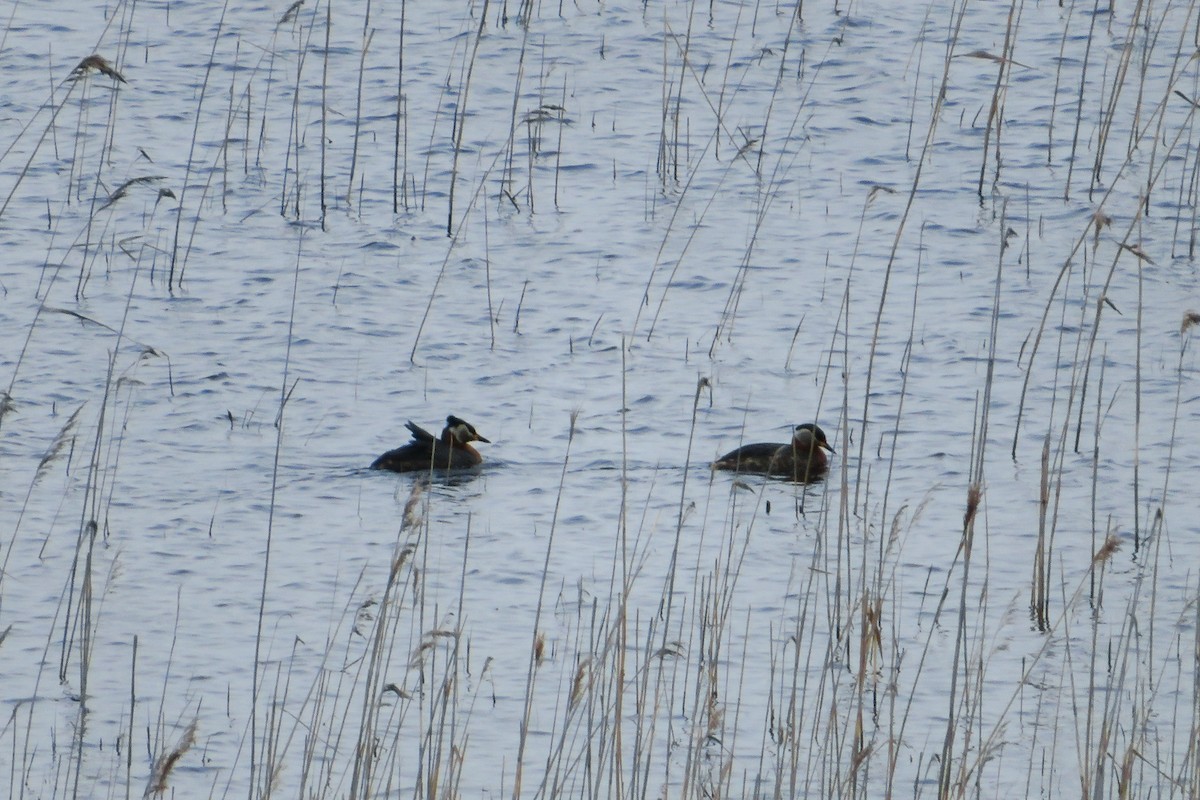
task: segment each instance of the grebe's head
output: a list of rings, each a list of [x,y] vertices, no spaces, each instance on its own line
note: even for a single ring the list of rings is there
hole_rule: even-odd
[[[455,442],[462,444],[467,444],[471,442],[477,442],[490,443],[490,440],[478,434],[475,428],[470,424],[458,417],[452,415],[447,417],[444,434],[448,432]]]
[[[794,432],[794,445],[799,449],[811,449],[815,447],[823,448],[831,453],[837,452],[829,443],[825,433],[820,427],[813,423],[805,423],[797,426]]]

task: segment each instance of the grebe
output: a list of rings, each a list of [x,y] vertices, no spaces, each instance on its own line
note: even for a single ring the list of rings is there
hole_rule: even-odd
[[[448,417],[440,439],[409,420],[405,425],[412,434],[412,441],[400,447],[381,454],[369,468],[399,472],[468,468],[478,466],[482,461],[482,456],[471,446],[471,442],[491,443],[478,433],[474,427],[460,418],[452,415]]]
[[[820,479],[828,469],[829,461],[824,451],[835,453],[823,430],[812,422],[796,426],[791,444],[771,443],[757,443],[745,445],[726,454],[712,463],[712,469],[786,477],[794,481],[806,483]]]

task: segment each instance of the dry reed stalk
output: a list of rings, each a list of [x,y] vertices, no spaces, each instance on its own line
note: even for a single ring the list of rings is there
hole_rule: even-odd
[[[402,197],[407,210],[408,204],[406,189],[407,185],[408,137],[407,127],[408,121],[405,109],[404,80],[404,55],[406,42],[407,0],[400,0],[400,14],[397,49],[396,101],[392,173],[392,215],[399,215]]]
[[[538,596],[533,622],[533,645],[530,649],[526,677],[523,710],[520,723],[513,786],[513,797],[520,797],[525,765],[524,759],[533,712],[533,703],[538,663],[538,638],[542,635],[540,629],[550,562],[562,500],[572,444],[576,435],[579,410],[570,413],[567,445],[563,458],[556,498],[546,545]]]
[[[351,140],[351,148],[349,170],[346,195],[347,203],[350,207],[355,207],[352,199],[354,192],[354,183],[356,174],[363,108],[363,89],[365,73],[365,63],[375,31],[370,28],[371,3],[367,3],[365,7],[356,92],[354,131]],[[361,209],[361,197],[356,206]],[[360,194],[362,185],[360,181]]]
[[[972,733],[980,716],[984,700],[983,690],[986,662],[972,652],[974,648],[968,634],[968,589],[971,585],[971,572],[974,559],[975,528],[983,496],[987,447],[990,425],[999,333],[1004,252],[1006,207],[1002,207],[999,230],[1000,236],[988,340],[987,370],[982,395],[978,400],[972,442],[972,455],[960,546],[962,565],[959,587],[954,651],[952,659],[948,708],[938,771],[938,795],[943,798],[965,790],[971,775],[967,756],[972,750]],[[955,758],[955,738],[962,737],[961,755]],[[979,602],[979,608],[986,607],[986,579],[983,594]]]
[[[463,213],[447,247],[446,254],[435,278],[409,353],[409,362],[416,364],[416,353],[420,346],[422,335],[431,315],[438,290],[444,278],[456,245],[463,234],[470,217],[470,212],[476,205],[497,163],[505,152],[501,148],[479,181]],[[520,311],[529,282],[525,280],[514,321],[514,333],[519,333]]]
[[[860,465],[866,463],[864,458],[867,428],[870,421],[871,389],[876,358],[892,272],[899,253],[899,246],[919,188],[925,165],[932,153],[950,79],[951,52],[958,40],[967,9],[962,6],[951,25],[947,53],[944,59],[940,86],[930,117],[930,122],[903,210],[898,221],[883,274],[870,342],[863,393],[862,414],[858,457]],[[854,507],[858,509],[858,491],[856,487]]]
[[[1038,630],[1044,632],[1049,628],[1049,578],[1048,515],[1050,499],[1049,485],[1050,481],[1050,435],[1044,438],[1041,458],[1040,485],[1038,508],[1038,529],[1032,564],[1030,610]]]
[[[40,460],[35,472],[32,484],[36,484],[47,472],[50,465],[60,457],[64,448],[70,443],[70,449],[74,450],[74,431],[77,424],[79,415],[87,403],[83,403],[68,418]]]
[[[322,230],[326,230],[326,219],[328,208],[327,184],[328,172],[328,89],[329,85],[328,74],[331,50],[331,39],[333,26],[332,15],[333,2],[326,3],[326,10],[324,30],[324,46],[322,54],[322,68],[320,94],[320,116],[319,187],[320,219]],[[349,206],[352,191],[354,172],[354,160],[352,156],[349,183],[346,199]],[[356,117],[354,141],[354,152],[357,152],[358,118]],[[361,81],[358,94],[361,102]],[[297,81],[297,94],[299,87],[299,81]]]
[[[556,210],[561,210],[559,193],[560,189],[560,179],[563,150],[563,136],[567,124],[566,109],[568,90],[566,77],[564,75],[559,103],[555,106],[550,106],[545,109],[554,114],[557,122],[557,141],[555,149],[555,164],[553,198],[554,205]]]
[[[453,151],[448,190],[448,201],[446,231],[448,238],[454,234],[454,206],[459,160],[462,150],[472,76],[485,29],[488,0],[484,0],[471,51],[467,62],[465,74],[460,83],[459,98],[455,106],[454,118],[456,123],[452,129]]]
[[[1070,253],[1065,260],[1048,295],[1041,322],[1035,336],[1027,361],[1031,365],[1039,351],[1049,314],[1076,255],[1082,248],[1090,231],[1093,238],[1093,250],[1099,246],[1101,229],[1112,225],[1112,217],[1104,210],[1110,196],[1122,183],[1122,178],[1135,162],[1132,147],[1110,180],[1108,188],[1084,230],[1075,241]],[[1134,242],[1147,208],[1146,199],[1163,176],[1168,158],[1164,157],[1147,178],[1132,214],[1126,231],[1117,241],[1117,247],[1102,287],[1099,291],[1098,310],[1100,301],[1111,306],[1107,298],[1122,253],[1133,252],[1137,256],[1141,251]],[[1018,407],[1017,424],[1014,429],[1012,453],[1015,460],[1026,399],[1033,370],[1027,368]],[[1162,117],[1166,112],[1168,99],[1173,96],[1174,86],[1172,82],[1152,109],[1142,135],[1151,127],[1151,123],[1161,124]],[[1156,152],[1161,145],[1169,155],[1176,151],[1187,128],[1182,126],[1169,141],[1161,143],[1156,135],[1151,141],[1151,148]],[[1085,364],[1091,362],[1100,327],[1098,320],[1089,337]],[[1140,271],[1142,260],[1139,256],[1136,262],[1138,270],[1139,299],[1141,290],[1141,278]],[[1140,324],[1136,330],[1140,341],[1141,329]],[[1179,76],[1173,76],[1173,81],[1177,81]],[[1142,310],[1139,303],[1139,319]],[[1136,350],[1140,357],[1141,348]]]
[[[320,8],[314,8],[306,24],[301,24],[296,34],[301,40],[295,51],[295,66],[288,123],[288,138],[284,155],[279,196],[279,214],[287,218],[290,204],[292,217],[297,220],[302,219],[303,187],[300,181],[302,166],[300,160],[304,138],[301,130],[303,106],[301,102],[304,71],[308,55],[313,50],[312,41],[317,32],[317,14]],[[266,127],[266,102],[264,105],[263,128],[264,134]],[[260,133],[260,152],[265,140]],[[289,178],[293,179],[289,189]]]
[[[216,49],[224,31],[225,19],[228,4],[227,0],[223,4],[213,37],[208,60],[206,64],[194,115],[193,130],[185,163],[184,176],[180,186],[179,202],[180,210],[176,215],[170,257],[168,277],[168,291],[181,287],[191,245],[189,240],[188,249],[180,259],[180,238],[186,200],[199,136],[204,104],[208,94],[208,87],[216,61]],[[200,218],[200,210],[198,206],[193,221],[192,240]]]
[[[133,782],[133,749],[135,717],[135,711],[137,707],[137,694],[136,690],[137,682],[137,657],[139,642],[139,638],[136,633],[133,637],[130,660],[128,727],[125,734],[126,738],[126,744],[125,775],[127,787],[131,787]]]
[[[350,779],[349,796],[353,798],[373,797],[377,789],[375,783],[382,753],[378,746],[382,695],[393,690],[386,678],[391,657],[393,628],[399,621],[399,611],[404,595],[411,589],[416,603],[421,572],[415,564],[405,571],[405,565],[409,564],[426,519],[421,507],[426,494],[426,482],[417,479],[412,485],[405,503],[396,543],[389,566],[387,580],[375,613],[362,664],[360,709],[353,732],[355,742]],[[427,656],[436,654],[436,644],[440,638],[458,638],[457,632],[434,628],[423,635],[418,646],[409,657],[408,665],[410,669],[423,671]],[[402,696],[404,691],[394,687],[394,692]]]
[[[179,740],[171,750],[161,755],[156,759],[143,797],[147,798],[164,793],[169,789],[168,779],[180,760],[191,748],[195,741],[198,720],[194,719],[187,727]]]
[[[903,354],[899,367],[901,378],[894,423],[890,434],[891,446],[887,458],[887,470],[879,516],[885,521],[888,517],[888,506],[896,464],[897,449],[900,439],[900,428],[908,395],[908,382],[911,371],[912,356],[917,335],[918,304],[923,264],[925,226],[923,223],[918,241],[918,258],[915,272],[908,332]],[[848,408],[848,396],[843,399],[843,408]],[[844,441],[840,445],[845,449],[849,447],[848,442]],[[894,537],[885,545],[891,547]],[[883,454],[881,450],[876,453],[877,458]],[[878,187],[889,193],[893,190]],[[880,547],[885,547],[884,542],[881,538]],[[849,390],[844,381],[844,392]],[[860,238],[862,220],[860,217]],[[894,531],[898,514],[893,525]],[[848,336],[842,340],[848,342]]]
[[[483,258],[489,328],[489,350],[494,351],[495,347],[495,335],[497,320],[496,316],[497,312],[493,305],[491,270],[490,230],[488,217],[487,204],[483,208],[484,242],[484,254]]]
[[[66,81],[69,85],[66,92],[61,99],[56,102],[52,88],[50,97],[41,105],[52,109],[48,122],[42,129],[35,144],[30,149],[29,156],[18,172],[14,184],[0,205],[0,219],[4,214],[30,170],[46,138],[55,130],[57,120],[61,112],[67,107],[67,103],[77,87],[84,86],[89,82],[79,80],[69,75]],[[1,164],[22,139],[36,118],[34,115],[22,128],[0,157]],[[86,70],[81,76],[87,76]]]
[[[520,105],[525,67],[525,61],[530,30],[524,27],[522,34],[521,47],[514,70],[514,85],[512,91],[512,100],[509,107],[508,129],[509,131],[502,162],[498,202],[502,203],[504,198],[508,199],[515,211],[520,212],[521,207],[516,198],[515,180],[516,146],[519,121],[518,116],[518,109]],[[528,179],[532,182],[532,174]]]
[[[230,173],[229,160],[229,134],[233,129],[235,123],[236,67],[239,63],[241,43],[239,39],[235,46],[233,58],[235,69],[231,70],[226,111],[225,131],[226,131],[225,139],[220,149],[221,169],[221,188],[220,192],[221,210],[223,214],[228,214],[228,199],[230,195],[229,178]]]
[[[998,57],[983,51],[976,51],[967,55],[972,57],[985,58],[998,65],[996,79],[988,109],[988,117],[984,131],[982,147],[982,155],[977,192],[980,204],[984,202],[985,195],[984,190],[988,159],[988,151],[993,129],[995,133],[995,169],[992,180],[992,186],[996,187],[1000,183],[1001,153],[1000,144],[1007,88],[1011,78],[1011,58],[1016,46],[1016,30],[1019,26],[1018,3],[1012,3],[1009,8],[1002,51],[1002,55]]]
[[[265,630],[267,600],[271,574],[270,569],[273,550],[274,526],[282,451],[285,433],[284,414],[290,392],[288,385],[296,313],[303,240],[302,233],[297,239],[296,256],[294,261],[290,311],[284,351],[278,408],[275,425],[275,437],[261,582],[259,591],[252,677],[252,695],[250,709],[250,747],[249,782],[251,786],[267,777],[260,773],[259,752],[259,706],[263,688],[261,671]]]

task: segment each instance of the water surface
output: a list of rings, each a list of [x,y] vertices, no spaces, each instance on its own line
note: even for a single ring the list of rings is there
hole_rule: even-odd
[[[966,7],[862,5],[725,3],[540,4],[525,25],[515,4],[390,4],[389,8],[232,6],[17,4],[5,26],[0,224],[0,376],[12,406],[0,420],[1,680],[8,689],[0,759],[9,782],[39,796],[107,796],[152,785],[155,760],[196,732],[168,779],[178,796],[264,793],[264,763],[279,763],[272,787],[287,795],[423,794],[438,763],[463,797],[511,795],[519,762],[523,794],[712,794],[879,797],[896,787],[934,797],[949,723],[954,780],[980,794],[1058,795],[1100,775],[1115,795],[1117,765],[1134,751],[1134,792],[1170,796],[1195,780],[1195,635],[1198,436],[1194,352],[1180,322],[1200,302],[1192,253],[1195,95],[1191,5],[1096,14],[1090,4]],[[448,413],[468,418],[490,440],[481,471],[431,484],[418,501],[419,526],[401,529],[414,479],[363,469],[377,454],[404,442],[406,419],[435,430]],[[820,421],[839,451],[828,479],[811,487],[709,473],[708,461],[745,441],[784,440],[800,421]],[[380,708],[378,765],[365,792],[352,766],[362,708]],[[1048,625],[1029,613],[1039,529],[1050,538]],[[369,680],[364,657],[385,602],[390,660]],[[961,547],[970,486],[981,489],[969,560]],[[127,80],[71,67],[95,51]],[[619,619],[628,632],[628,673],[612,670]],[[435,758],[429,730],[442,731],[464,756]],[[591,719],[575,712],[582,665]],[[1121,549],[1093,563],[1107,533]],[[387,586],[399,550],[404,588]]]

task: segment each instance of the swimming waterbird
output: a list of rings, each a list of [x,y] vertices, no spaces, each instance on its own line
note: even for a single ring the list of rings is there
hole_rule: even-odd
[[[369,468],[399,472],[468,468],[477,466],[483,461],[480,453],[471,446],[472,442],[491,443],[488,439],[480,435],[473,426],[460,418],[452,415],[447,417],[446,424],[439,438],[409,420],[405,425],[412,435],[412,440],[403,446],[386,452],[375,459]]]
[[[835,453],[823,430],[813,422],[796,425],[791,443],[755,443],[742,446],[724,455],[712,463],[712,469],[733,471],[743,473],[754,473],[785,477],[798,482],[807,483],[820,479],[828,470],[829,460],[825,452]]]

